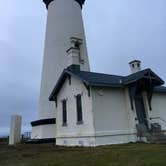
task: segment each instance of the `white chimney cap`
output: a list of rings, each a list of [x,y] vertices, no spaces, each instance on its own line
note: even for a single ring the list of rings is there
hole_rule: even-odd
[[[128,63],[130,64],[137,63],[141,64],[141,61],[139,60],[134,60]]]

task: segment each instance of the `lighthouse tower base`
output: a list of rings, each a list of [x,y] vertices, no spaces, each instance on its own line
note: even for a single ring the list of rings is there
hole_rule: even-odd
[[[53,125],[44,125],[40,126],[32,127],[32,133],[31,138],[34,139],[42,139],[55,138],[55,131],[56,127],[55,124],[51,124]]]
[[[50,139],[55,138],[56,124],[56,119],[54,118],[50,118],[52,119],[44,119],[31,122],[32,128],[32,133],[31,138],[34,139]]]

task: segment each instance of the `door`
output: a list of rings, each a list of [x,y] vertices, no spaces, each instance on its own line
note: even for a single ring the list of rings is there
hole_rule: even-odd
[[[148,124],[147,117],[144,104],[143,99],[143,98],[142,94],[138,94],[135,96],[135,100],[136,112],[139,124],[144,124],[148,129]]]

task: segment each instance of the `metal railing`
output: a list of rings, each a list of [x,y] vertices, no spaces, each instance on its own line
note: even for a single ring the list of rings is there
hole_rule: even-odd
[[[20,136],[22,136],[22,140],[23,142],[31,139],[31,132],[23,132],[25,133]]]
[[[153,120],[158,119],[165,123],[166,125],[166,120],[162,119],[164,118],[158,117],[151,117],[148,119]]]
[[[9,136],[3,136],[1,137],[0,138],[0,145],[3,144],[8,144],[9,138]]]

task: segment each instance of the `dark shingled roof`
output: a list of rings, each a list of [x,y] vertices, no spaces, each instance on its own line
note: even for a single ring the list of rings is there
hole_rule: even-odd
[[[61,87],[68,76],[73,76],[79,79],[85,84],[88,86],[105,87],[115,87],[120,88],[125,87],[125,86],[137,81],[137,80],[148,77],[150,75],[151,77],[155,77],[155,81],[157,81],[157,83],[155,83],[160,87],[155,88],[155,92],[166,92],[166,87],[162,87],[158,85],[160,85],[164,84],[164,81],[159,77],[150,69],[146,69],[130,75],[126,76],[111,75],[107,74],[90,72],[77,70],[65,69],[63,72],[49,98],[49,100],[51,100],[52,102],[53,99],[58,93]]]
[[[162,93],[166,93],[166,87],[162,86],[159,86],[154,88],[154,92]]]
[[[121,87],[123,86],[123,82],[124,78],[123,76],[112,75],[99,73],[89,72],[84,71],[81,71],[77,72],[71,72],[78,77],[84,82],[88,85],[95,86],[102,86]]]
[[[151,69],[147,69],[140,71],[125,77],[124,78],[124,84],[128,84],[136,81],[142,78],[147,76],[148,77],[150,73],[151,78],[152,77],[156,77],[154,78],[156,79],[163,84],[164,84],[164,81],[159,77],[158,76],[158,75],[154,73]]]

